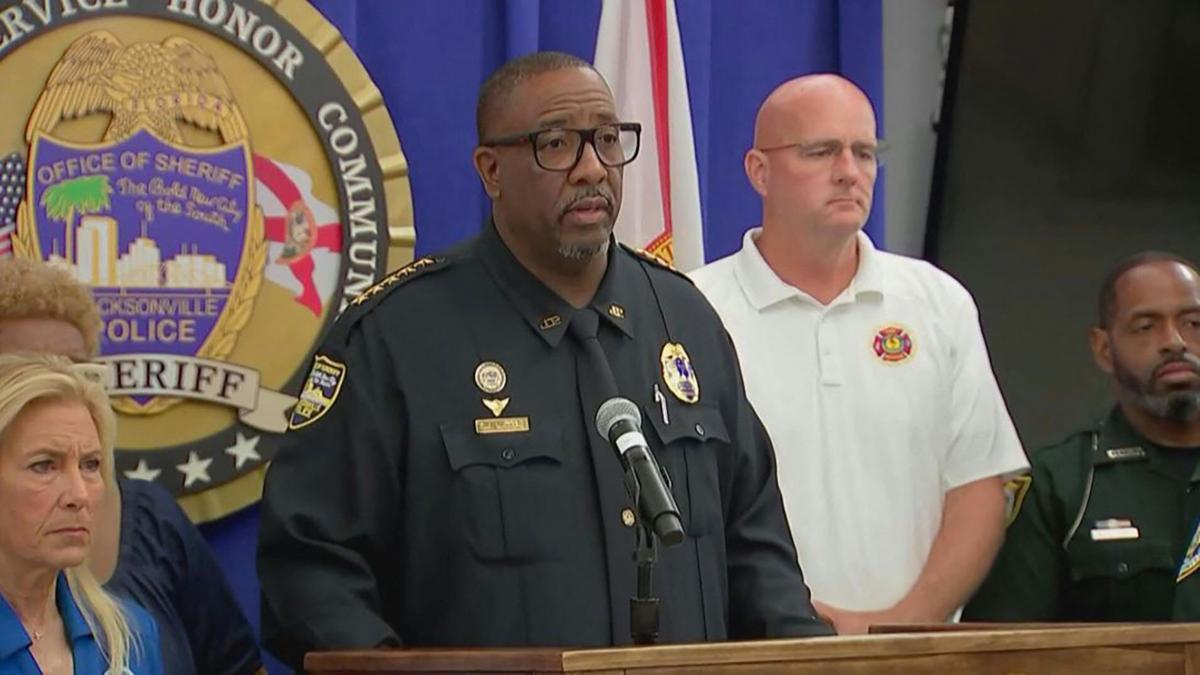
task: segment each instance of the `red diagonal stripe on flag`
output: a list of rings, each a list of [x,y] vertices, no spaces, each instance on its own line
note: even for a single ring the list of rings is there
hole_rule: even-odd
[[[671,201],[670,128],[668,92],[668,43],[665,0],[646,0],[645,4],[650,55],[650,65],[654,112],[657,133],[655,140],[658,150],[658,159],[664,222],[664,230],[662,238],[669,239],[673,230]]]
[[[295,298],[297,302],[311,311],[315,316],[319,317],[321,312],[321,301],[313,279],[315,264],[311,255],[307,254],[291,262],[288,266],[296,278],[302,282],[302,293]]]
[[[327,223],[329,224],[318,225],[318,230],[316,239],[314,244],[314,248],[325,248],[332,251],[340,251],[342,247],[342,230],[340,224],[336,223]]]
[[[254,155],[255,176],[273,193],[287,212],[297,203],[303,203],[303,196],[291,177],[276,164],[263,156]],[[293,276],[301,284],[301,292],[294,300],[319,317],[322,309],[322,304],[314,279],[315,263],[310,252],[286,264]],[[316,239],[312,246],[335,251],[341,251],[342,235],[340,224],[335,222],[318,225]],[[269,242],[286,242],[288,219],[284,216],[268,216],[263,218],[264,236]]]
[[[268,241],[279,242],[283,242],[286,237],[286,231],[287,219],[282,216],[268,216],[263,218],[264,232],[264,236]]]
[[[297,187],[283,170],[274,163],[259,155],[254,155],[254,166],[255,176],[270,188],[277,198],[284,206],[285,210],[295,203],[302,201],[302,197]]]

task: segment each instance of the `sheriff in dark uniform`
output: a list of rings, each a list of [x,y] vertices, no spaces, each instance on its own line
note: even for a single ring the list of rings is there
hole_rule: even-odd
[[[1113,376],[1118,404],[1103,423],[1033,455],[1031,477],[1016,479],[1015,515],[1002,549],[986,581],[964,611],[964,621],[1200,621],[1200,512],[1200,411],[1200,276],[1193,264],[1174,255],[1151,252],[1132,257],[1110,273],[1101,291],[1100,326],[1092,331],[1092,347],[1098,365]]]
[[[661,642],[678,642],[830,633],[815,617],[785,522],[770,442],[745,396],[733,348],[715,313],[685,277],[612,243],[611,230],[620,203],[622,166],[637,155],[639,129],[618,119],[608,85],[585,61],[551,52],[512,61],[491,77],[481,91],[476,166],[493,204],[493,219],[480,236],[450,251],[420,260],[373,288],[341,317],[319,353],[293,418],[289,441],[269,472],[264,496],[259,557],[265,643],[275,653],[295,665],[308,650],[385,645],[610,645],[630,642],[628,598],[634,593],[635,510],[623,487],[620,463],[592,423],[601,399],[584,341],[597,336],[621,394],[640,405],[646,437],[670,479],[688,536],[682,545],[662,550],[654,581],[662,603]]]

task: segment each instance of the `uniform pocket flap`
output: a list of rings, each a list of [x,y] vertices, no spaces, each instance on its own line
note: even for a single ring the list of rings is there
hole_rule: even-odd
[[[684,439],[691,439],[699,441],[716,440],[729,443],[730,437],[720,411],[715,405],[699,402],[692,405],[681,405],[668,408],[669,424],[663,420],[659,406],[644,409],[656,433],[665,445]]]
[[[1070,556],[1071,575],[1077,580],[1099,577],[1125,579],[1146,571],[1171,570],[1177,565],[1169,547],[1160,543],[1118,541],[1106,542],[1100,541],[1077,544],[1071,547]]]
[[[465,428],[458,425],[442,424],[440,428],[451,469],[456,471],[473,464],[478,464],[502,468],[514,466],[537,459],[549,460],[559,464],[562,447],[560,430],[557,425],[547,424],[529,425],[529,430],[504,433],[484,434],[478,433],[472,428]]]

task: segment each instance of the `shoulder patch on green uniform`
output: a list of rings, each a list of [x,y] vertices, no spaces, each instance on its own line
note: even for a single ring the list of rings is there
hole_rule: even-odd
[[[1192,536],[1177,574],[1177,583],[1182,581],[1193,574],[1200,566],[1200,522],[1198,522],[1195,530]]]
[[[319,354],[314,357],[314,362],[289,419],[289,430],[299,429],[315,422],[331,409],[339,394],[346,377],[346,368],[344,364]]]
[[[1112,463],[1134,461],[1147,459],[1147,452],[1140,446],[1130,446],[1126,447],[1097,449],[1094,459],[1094,464],[1098,465]]]
[[[691,279],[687,275],[675,268],[670,262],[655,254],[643,249],[637,248],[621,242],[619,245],[624,249],[639,259],[655,266],[669,271],[687,280],[692,283]]]
[[[1015,520],[1032,483],[1032,477],[1029,473],[1011,478],[1004,483],[1004,489],[1006,501],[1006,527],[1012,524]]]
[[[443,256],[426,256],[413,261],[389,274],[375,284],[365,290],[351,301],[350,306],[359,307],[377,297],[385,297],[388,292],[404,282],[410,281],[418,277],[441,268],[445,266],[448,259]]]

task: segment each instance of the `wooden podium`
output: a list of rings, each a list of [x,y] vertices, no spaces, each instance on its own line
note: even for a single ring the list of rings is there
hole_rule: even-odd
[[[599,649],[532,648],[528,649],[410,649],[309,653],[305,663],[308,672],[317,675],[343,675],[403,673],[588,673],[598,675],[658,675],[666,673],[733,674],[795,673],[804,675],[925,674],[1041,675],[1045,674],[1098,675],[1163,674],[1200,675],[1200,624],[1103,624],[1042,627],[991,625],[889,627],[883,633],[864,636]]]

